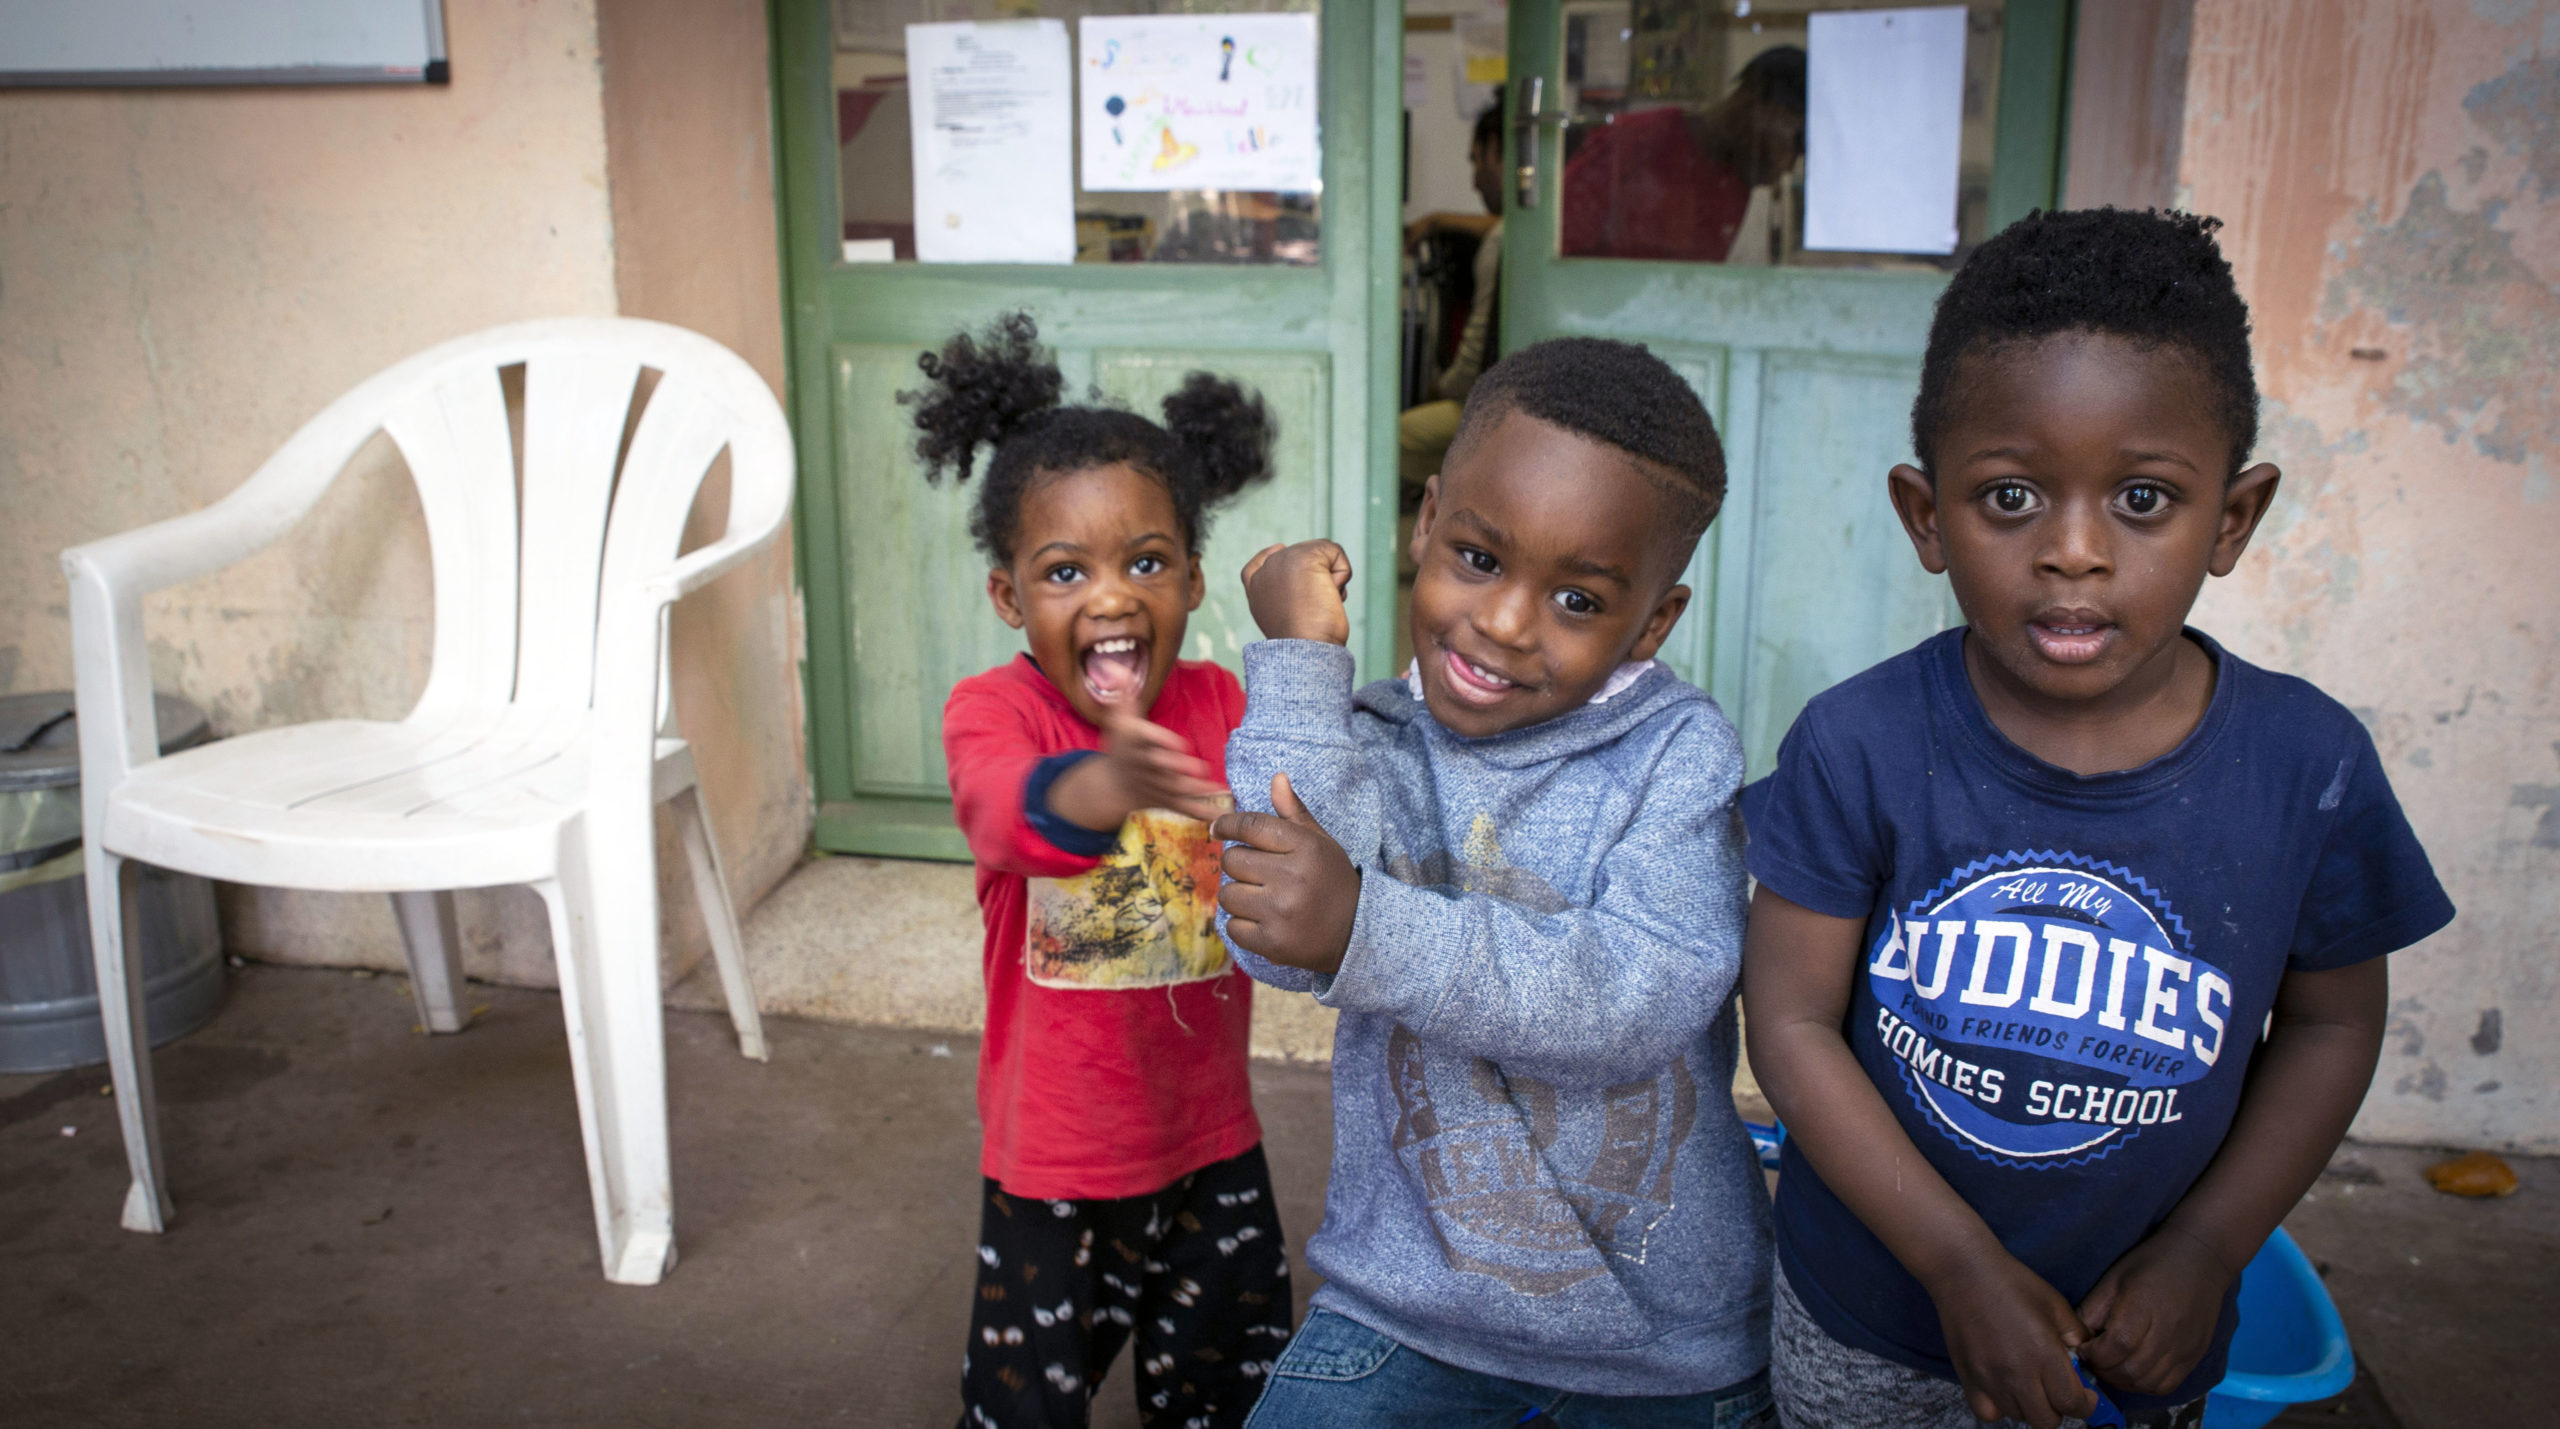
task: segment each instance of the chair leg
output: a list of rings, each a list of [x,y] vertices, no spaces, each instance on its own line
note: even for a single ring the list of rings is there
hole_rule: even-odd
[[[131,936],[139,927],[137,870],[126,859],[105,852],[93,835],[86,845],[84,864],[98,995],[120,1125],[133,1180],[121,1214],[123,1227],[150,1234],[164,1231],[174,1209],[161,1178],[156,1108],[140,953]]]
[[[672,1201],[665,1086],[652,832],[642,820],[634,840],[627,830],[601,851],[572,834],[557,878],[535,885],[549,908],[586,1156],[606,1278],[621,1284],[654,1285],[673,1264]],[[614,887],[599,887],[598,872],[614,874]]]
[[[411,986],[421,1025],[432,1034],[459,1033],[468,1021],[458,1005],[463,985],[455,904],[450,891],[394,893],[390,895],[402,937]]]
[[[669,801],[684,848],[696,895],[705,919],[725,997],[743,1055],[756,1061],[769,1061],[769,1047],[764,1036],[753,986],[744,960],[742,938],[722,866],[695,788],[679,790]]]

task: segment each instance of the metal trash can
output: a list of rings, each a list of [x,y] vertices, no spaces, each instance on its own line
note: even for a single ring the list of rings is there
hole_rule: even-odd
[[[76,721],[69,692],[0,696],[0,1073],[42,1072],[98,1063],[106,1059],[86,901]],[[211,884],[204,879],[137,864],[139,919],[126,932],[138,942],[145,988],[149,1041],[156,1046],[195,1029],[219,1010],[224,994],[222,950]],[[158,695],[154,705],[161,750],[170,753],[205,742],[210,733],[204,712],[174,696]]]

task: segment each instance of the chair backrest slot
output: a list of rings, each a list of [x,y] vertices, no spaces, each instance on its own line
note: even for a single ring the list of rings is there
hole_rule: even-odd
[[[590,698],[601,564],[615,481],[615,465],[640,365],[632,356],[601,347],[536,350],[526,364],[520,644],[515,702],[543,709],[583,708]]]
[[[497,368],[475,364],[401,397],[386,416],[383,428],[398,446],[416,485],[428,531],[436,608],[431,675],[413,718],[441,723],[460,711],[510,700],[516,679],[518,549],[515,462],[509,418]]]
[[[601,587],[608,592],[666,566],[677,553],[687,519],[713,461],[726,446],[733,422],[727,413],[702,394],[699,384],[682,374],[663,374],[630,439],[607,541]],[[667,726],[666,636],[661,622],[658,688],[660,728]]]

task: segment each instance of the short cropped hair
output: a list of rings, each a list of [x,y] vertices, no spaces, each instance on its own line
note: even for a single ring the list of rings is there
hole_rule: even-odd
[[[2186,213],[2106,209],[2031,213],[1981,245],[1966,261],[1937,301],[1911,421],[1915,454],[1922,468],[1935,476],[1936,449],[1962,400],[1955,378],[1964,361],[2015,343],[2068,333],[2114,336],[2148,347],[2174,347],[2192,358],[2214,389],[2215,415],[2230,443],[2230,475],[2248,462],[2259,428],[2259,398],[2251,366],[2249,313],[2213,236],[2221,220]]]
[[[1638,343],[1572,336],[1540,342],[1508,355],[1481,375],[1469,394],[1448,454],[1452,461],[1515,411],[1622,451],[1667,495],[1671,527],[1665,534],[1677,537],[1683,563],[1720,508],[1726,485],[1725,458],[1714,423],[1693,388],[1663,360]]]

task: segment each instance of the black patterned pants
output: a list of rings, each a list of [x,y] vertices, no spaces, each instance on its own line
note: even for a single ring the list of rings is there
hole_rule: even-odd
[[[1196,1171],[1151,1194],[1119,1199],[1060,1201],[1014,1196],[985,1179],[976,1291],[963,1368],[962,1429],[1081,1429],[1088,1421],[1088,1404],[1122,1345],[1133,1339],[1138,1419],[1150,1429],[1230,1429],[1243,1424],[1291,1331],[1293,1314],[1287,1259],[1263,1151],[1258,1147]]]

